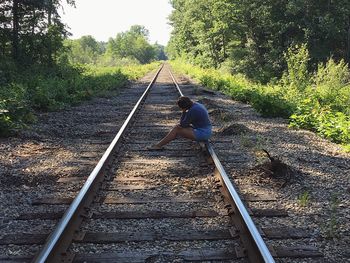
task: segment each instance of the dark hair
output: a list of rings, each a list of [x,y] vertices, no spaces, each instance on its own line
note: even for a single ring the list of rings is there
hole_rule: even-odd
[[[182,97],[179,97],[177,102],[178,106],[182,109],[188,110],[193,104],[193,103],[190,98],[185,96],[180,96]]]

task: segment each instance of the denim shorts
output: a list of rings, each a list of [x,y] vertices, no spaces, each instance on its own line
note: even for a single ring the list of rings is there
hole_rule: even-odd
[[[206,141],[211,137],[212,131],[212,127],[210,126],[203,128],[195,128],[193,129],[196,141]]]

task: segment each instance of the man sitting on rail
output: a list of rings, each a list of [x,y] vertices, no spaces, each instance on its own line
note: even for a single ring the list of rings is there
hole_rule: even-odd
[[[163,146],[175,139],[178,135],[179,136],[186,138],[197,141],[207,141],[210,137],[212,133],[212,126],[209,117],[207,109],[201,104],[197,102],[193,102],[190,98],[184,96],[180,96],[177,102],[179,107],[182,111],[182,115],[180,120],[180,124],[176,125],[163,139],[156,144],[151,146],[147,147],[148,150],[159,150],[163,149]]]

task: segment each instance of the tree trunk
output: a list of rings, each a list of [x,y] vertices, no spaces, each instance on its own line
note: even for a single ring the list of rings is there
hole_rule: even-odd
[[[30,58],[33,60],[35,50],[34,43],[35,34],[36,18],[36,11],[34,5],[32,8],[32,15],[31,32],[31,36],[29,41],[30,45]]]
[[[226,46],[225,35],[223,32],[222,37],[223,51],[223,58],[225,61],[226,57]]]
[[[48,31],[49,31],[52,24],[52,14],[53,6],[52,0],[49,0],[48,3]],[[48,43],[48,61],[47,61],[49,66],[51,67],[53,63],[52,55],[53,57],[51,38]]]
[[[18,5],[18,0],[13,0],[12,13],[13,17],[12,22],[13,22],[12,41],[12,55],[15,61],[18,62],[19,58],[19,17],[18,10],[19,6]]]
[[[48,27],[50,27],[52,23],[52,2],[51,0],[47,1],[49,2],[48,5]]]
[[[346,59],[347,63],[349,63],[350,65],[350,17],[349,15],[348,23],[348,27],[347,42],[347,50]]]

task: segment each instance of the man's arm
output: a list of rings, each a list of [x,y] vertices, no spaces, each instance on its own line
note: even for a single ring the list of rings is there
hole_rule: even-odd
[[[180,126],[184,128],[190,127],[191,120],[191,116],[190,111],[183,111],[180,121]]]

